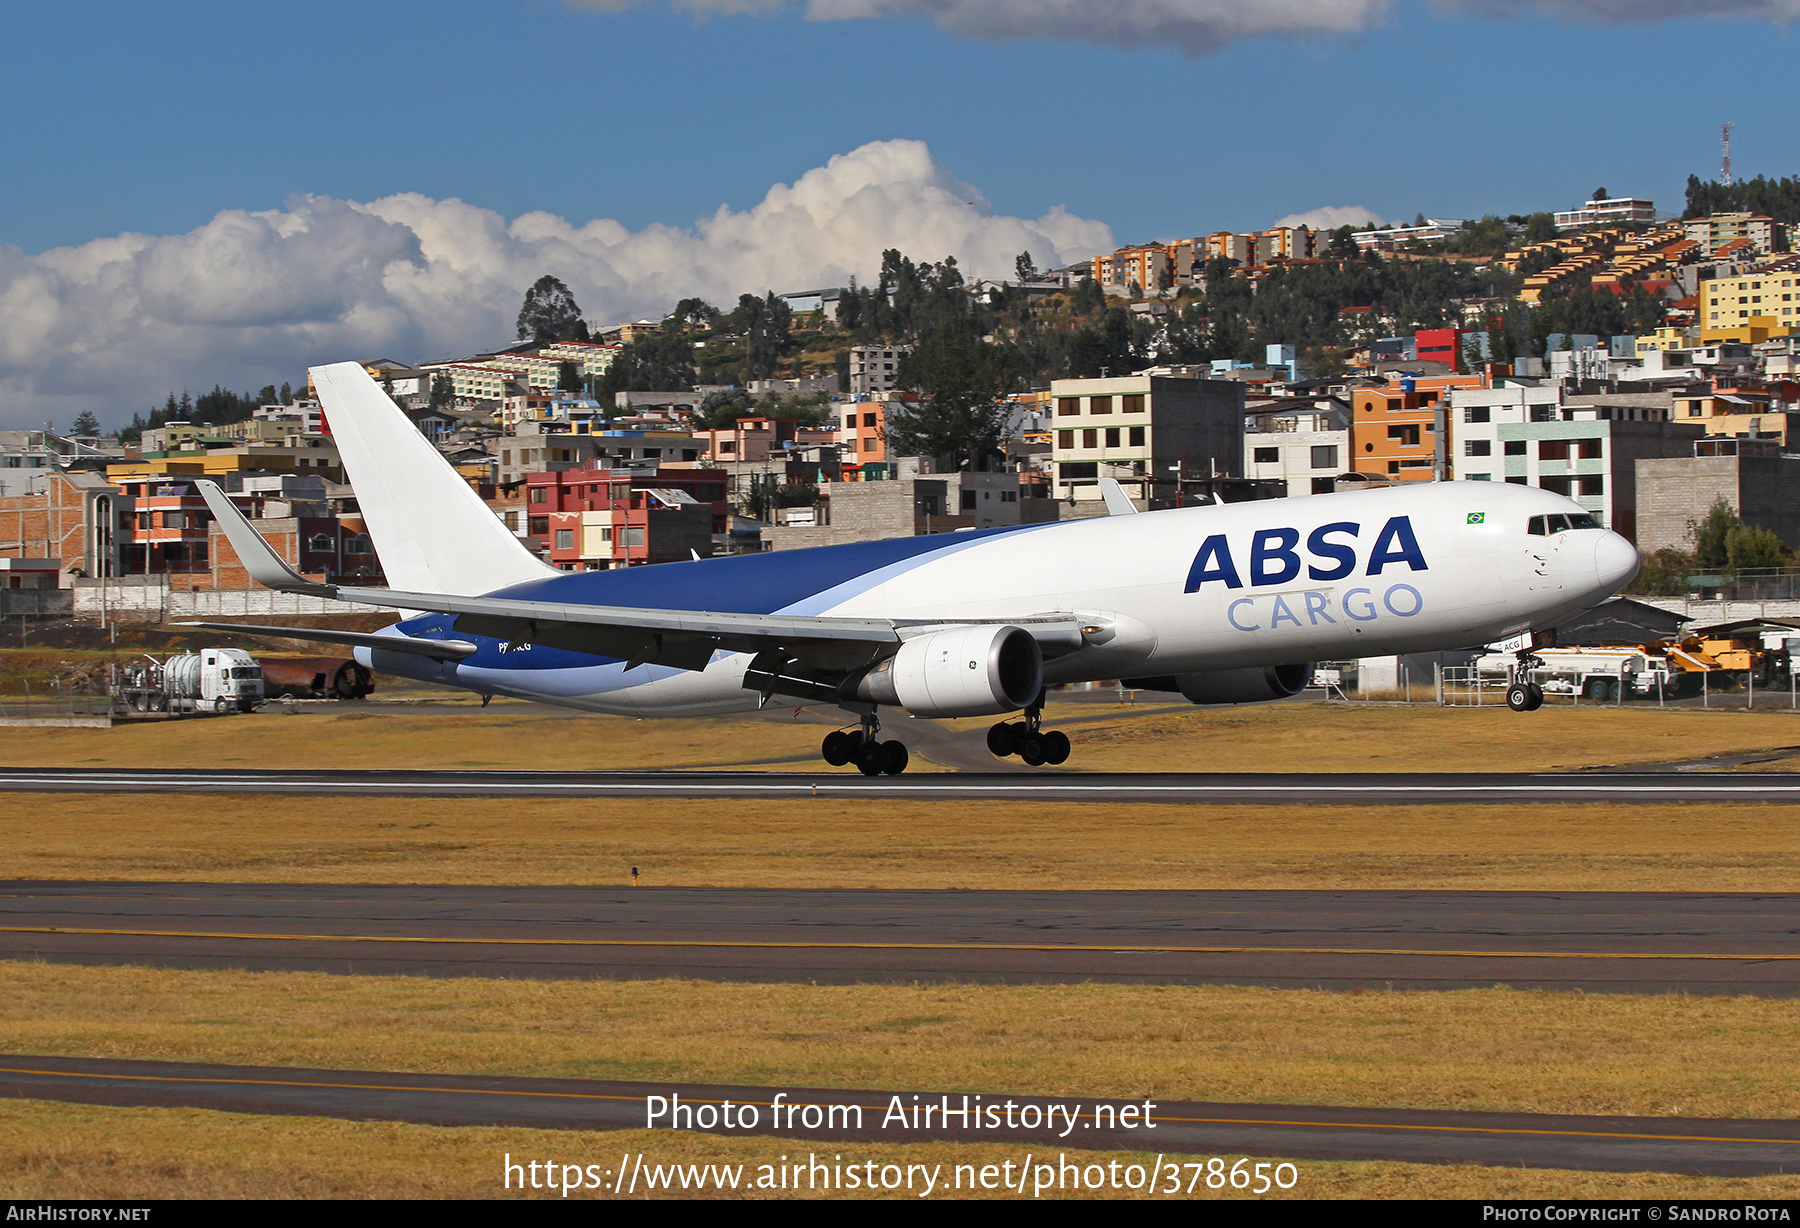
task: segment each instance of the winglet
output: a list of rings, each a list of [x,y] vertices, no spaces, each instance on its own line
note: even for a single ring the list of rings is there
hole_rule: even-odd
[[[279,557],[216,483],[202,479],[195,482],[211,513],[251,577],[259,584],[274,590],[330,597],[336,597],[336,588],[310,580],[296,572]]]
[[[1109,477],[1101,477],[1098,482],[1109,516],[1135,514],[1137,510],[1116,479]]]

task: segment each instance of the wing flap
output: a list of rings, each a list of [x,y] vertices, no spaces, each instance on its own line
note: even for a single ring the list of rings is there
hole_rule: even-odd
[[[345,645],[411,654],[446,660],[458,660],[474,654],[478,649],[477,645],[463,640],[431,640],[400,635],[384,635],[323,629],[193,621],[183,621],[168,625],[234,633],[263,635]]]

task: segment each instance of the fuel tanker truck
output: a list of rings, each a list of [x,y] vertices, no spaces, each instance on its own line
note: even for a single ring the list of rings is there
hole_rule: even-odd
[[[250,713],[264,701],[262,670],[257,661],[243,650],[230,648],[204,648],[196,652],[177,655],[160,662],[146,656],[147,664],[129,667],[122,678],[121,695],[132,709],[139,711]]]

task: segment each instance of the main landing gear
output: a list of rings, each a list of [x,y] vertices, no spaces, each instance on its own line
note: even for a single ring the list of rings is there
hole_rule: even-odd
[[[1040,730],[1041,698],[1039,702],[1025,709],[1022,721],[997,724],[987,732],[987,745],[991,753],[1000,759],[1016,754],[1028,765],[1037,766],[1045,764],[1058,765],[1066,761],[1071,753],[1071,743],[1066,734],[1056,730],[1044,731]]]
[[[879,741],[879,720],[871,711],[862,717],[860,728],[855,731],[834,731],[826,735],[822,742],[821,753],[826,762],[835,767],[852,763],[866,776],[899,775],[907,768],[910,758],[906,747],[897,740]]]

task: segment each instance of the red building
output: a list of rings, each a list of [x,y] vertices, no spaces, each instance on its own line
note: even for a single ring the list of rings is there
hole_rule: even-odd
[[[1460,361],[1464,334],[1462,329],[1450,328],[1446,329],[1418,330],[1415,334],[1416,356],[1417,361],[1432,361],[1444,363],[1454,370]]]
[[[525,482],[526,534],[540,542],[552,563],[566,570],[596,570],[710,556],[713,533],[726,531],[725,473],[712,471],[659,469],[653,478],[634,477],[595,467],[528,474]]]

